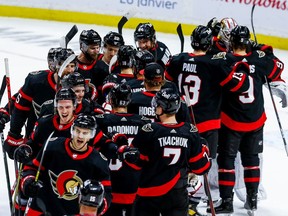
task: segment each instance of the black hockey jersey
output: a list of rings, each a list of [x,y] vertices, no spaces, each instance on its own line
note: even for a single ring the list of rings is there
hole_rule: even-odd
[[[53,76],[54,73],[48,70],[40,70],[42,71],[37,71],[29,73],[25,80],[24,84],[19,91],[17,98],[15,102],[15,106],[13,111],[13,115],[11,115],[10,131],[15,134],[21,134],[22,129],[27,119],[26,130],[26,137],[28,138],[33,129],[35,123],[37,119],[40,112],[41,107],[44,102],[48,100],[54,99],[56,92],[56,83]]]
[[[193,107],[193,111],[196,125],[200,133],[220,128],[220,115],[222,88],[235,92],[242,92],[247,90],[249,86],[249,82],[245,73],[239,69],[241,64],[237,64],[237,67],[232,67],[234,61],[229,64],[225,61],[227,53],[223,52],[216,55],[197,55],[190,53],[183,53],[173,56],[173,57],[167,66],[165,73],[166,78],[176,83],[182,96],[186,98],[184,89],[184,85],[188,87],[190,103]],[[248,72],[248,66],[244,69]]]
[[[182,122],[177,124],[163,124],[157,122],[144,125],[132,142],[132,146],[138,148],[140,153],[140,157],[136,164],[128,164],[132,167],[141,171],[140,180],[137,195],[142,196],[160,196],[165,194],[175,187],[183,187],[187,186],[187,172],[191,171],[198,175],[202,175],[209,171],[211,164],[207,152],[207,148],[204,146],[196,127],[191,124]]]
[[[113,200],[112,198],[112,203],[121,204],[133,204],[136,194],[138,186],[139,177],[140,173],[136,171],[129,167],[126,163],[121,161],[117,159],[110,160],[109,168],[111,172],[112,192]],[[133,139],[138,133],[142,126],[152,121],[144,117],[136,114],[120,113],[115,113],[111,114],[97,115],[96,117],[99,128],[101,128],[104,133],[106,133],[114,131],[126,135],[130,144]]]
[[[156,62],[162,66],[164,69],[166,64],[167,64],[171,57],[171,53],[167,46],[162,42],[158,41],[157,41],[154,48],[147,50],[152,53],[155,58],[155,62]]]
[[[62,138],[54,138],[49,142],[45,151],[39,179],[43,182],[43,187],[38,194],[37,198],[42,200],[45,205],[47,213],[48,211],[52,216],[74,215],[79,213],[79,201],[78,199],[80,186],[88,179],[92,179],[100,181],[103,184],[105,192],[105,198],[103,203],[107,208],[111,201],[111,186],[110,177],[107,159],[97,151],[91,147],[88,147],[87,151],[83,152],[76,152],[69,146],[70,139]],[[42,156],[42,151],[40,151],[36,158],[30,163],[25,166],[23,172],[24,176],[23,180],[25,181],[25,176],[33,175],[35,176],[37,170]],[[32,213],[38,213],[42,212],[38,205],[37,199],[33,199],[27,215],[36,215]]]
[[[234,55],[231,53],[227,55],[227,61],[240,61],[248,63],[250,68],[249,77],[250,86],[248,90],[243,93],[242,94],[224,91],[221,118],[222,123],[227,127],[233,130],[238,131],[248,131],[255,130],[262,127],[266,119],[266,116],[264,108],[264,100],[263,96],[262,87],[265,82],[265,75],[269,81],[279,79],[280,76],[284,68],[284,64],[277,58],[271,53],[266,53],[260,50],[256,51],[250,52],[243,56],[238,55]]]

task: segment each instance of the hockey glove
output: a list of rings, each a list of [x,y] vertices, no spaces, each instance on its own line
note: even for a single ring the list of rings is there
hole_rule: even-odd
[[[119,146],[128,145],[128,139],[125,134],[122,134],[115,131],[110,132],[112,133],[107,133],[107,135],[112,141],[113,142],[119,147]]]
[[[80,204],[82,204],[86,206],[97,207],[97,208],[102,204],[104,197],[104,188],[100,181],[92,180],[86,180],[83,184],[83,185],[80,189]]]
[[[194,194],[201,188],[202,184],[202,183],[199,179],[199,178],[196,174],[190,173],[189,172],[188,179],[188,185],[187,190],[189,193],[189,195],[193,195]]]
[[[31,176],[26,179],[24,179],[23,187],[22,191],[23,190],[24,195],[29,197],[33,198],[37,196],[40,190],[43,186],[43,185],[42,181],[38,180],[39,181],[35,182],[35,177],[33,177]]]
[[[283,81],[273,81],[269,83],[271,88],[272,94],[280,98],[281,99],[282,107],[283,108],[287,107],[288,97],[288,89],[287,84]],[[266,84],[265,85],[267,88]]]
[[[220,32],[221,26],[220,22],[215,18],[217,17],[212,18],[207,24],[207,27],[211,29],[212,31],[212,35],[214,36],[218,36],[219,32]]]
[[[2,108],[0,108],[0,133],[2,133],[5,127],[5,124],[9,122],[10,120],[10,116],[6,109]]]
[[[9,131],[6,140],[4,142],[4,149],[7,153],[10,159],[14,159],[14,152],[16,149],[18,147],[24,143],[24,140],[22,135],[15,134]]]
[[[139,158],[140,154],[137,148],[130,147],[126,145],[124,145],[119,148],[118,147],[117,155],[118,153],[118,158],[120,161],[124,161],[124,160],[128,162],[129,163],[136,163]]]
[[[103,108],[105,113],[108,114],[110,114],[112,111],[112,107],[110,103],[106,102],[105,101],[102,105]]]
[[[14,152],[14,160],[18,161],[17,162],[26,164],[28,162],[33,158],[31,158],[32,154],[32,149],[29,145],[25,144],[20,145],[17,149],[16,147],[16,150]]]

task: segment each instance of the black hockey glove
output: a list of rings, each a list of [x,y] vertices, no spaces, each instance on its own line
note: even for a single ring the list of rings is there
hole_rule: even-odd
[[[82,187],[80,189],[80,204],[87,206],[96,207],[98,208],[102,203],[104,198],[104,188],[100,181],[92,180],[89,179],[84,182]]]
[[[218,36],[219,33],[221,28],[221,24],[216,18],[215,16],[214,18],[213,18],[207,23],[207,27],[211,29],[212,31],[212,35],[214,36]]]
[[[118,153],[118,158],[120,161],[124,161],[124,160],[128,162],[129,163],[136,163],[139,158],[140,154],[137,148],[130,147],[126,145],[124,145],[119,148],[118,147],[117,155]]]
[[[260,50],[268,54],[272,54],[273,52],[273,48],[271,46],[263,44],[259,44],[256,42],[252,40],[250,40],[251,51]]]
[[[14,152],[14,160],[18,161],[17,162],[26,164],[28,162],[33,158],[31,158],[32,154],[32,149],[29,145],[25,144],[20,145],[17,149],[16,147],[16,150]]]
[[[38,180],[39,181],[35,182],[35,178],[34,177],[31,177],[27,178],[24,182],[23,187],[23,191],[24,195],[29,197],[33,198],[37,196],[40,190],[43,186],[43,185],[42,181]]]
[[[15,134],[9,131],[6,140],[4,142],[4,149],[7,153],[10,159],[14,159],[14,152],[18,147],[24,143],[24,139],[22,138],[23,136],[19,134]]]
[[[107,133],[107,135],[112,141],[113,142],[119,147],[124,145],[128,145],[128,139],[125,134],[122,134],[115,131],[111,131],[113,132]]]
[[[0,133],[2,133],[5,127],[5,124],[9,122],[10,120],[10,116],[6,109],[2,108],[0,108]]]

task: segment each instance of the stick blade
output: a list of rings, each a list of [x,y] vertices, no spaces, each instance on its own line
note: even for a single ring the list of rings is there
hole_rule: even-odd
[[[184,48],[184,37],[182,27],[181,23],[180,25],[179,23],[176,29],[178,35],[180,40],[181,46],[181,52],[183,52]]]
[[[130,18],[134,16],[137,12],[137,8],[134,7],[132,8],[126,13],[125,13],[118,23],[118,33],[122,35],[122,31],[123,27]]]
[[[73,25],[73,26],[66,35],[66,36],[61,37],[60,42],[60,46],[63,48],[67,48],[68,43],[70,42],[77,33],[78,31],[78,27],[75,25]]]

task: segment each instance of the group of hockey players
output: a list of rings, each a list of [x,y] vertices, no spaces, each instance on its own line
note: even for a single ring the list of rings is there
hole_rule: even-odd
[[[9,131],[4,143],[4,148],[10,159],[16,161],[17,179],[13,187],[13,201],[11,209],[13,215],[84,215],[127,216],[171,216],[204,215],[196,209],[201,200],[212,203],[207,209],[207,214],[230,214],[234,213],[233,202],[234,192],[244,203],[245,209],[252,215],[257,209],[257,202],[265,193],[260,183],[262,169],[261,165],[263,148],[263,129],[266,118],[264,107],[263,85],[269,85],[271,92],[276,96],[281,98],[282,107],[287,107],[287,87],[281,75],[285,65],[274,55],[272,46],[257,43],[251,39],[249,29],[245,26],[238,25],[234,18],[224,18],[219,21],[215,17],[205,25],[199,25],[191,32],[191,51],[172,55],[166,45],[156,39],[156,31],[151,23],[139,23],[134,32],[135,45],[126,45],[121,34],[111,31],[102,38],[94,29],[83,30],[80,35],[80,54],[76,56],[73,50],[66,48],[52,48],[47,52],[48,69],[29,73],[23,85],[6,106],[0,109],[0,129],[2,133],[6,124],[10,121]],[[212,200],[208,190],[204,190],[202,175],[208,176],[208,186],[211,190]]]

